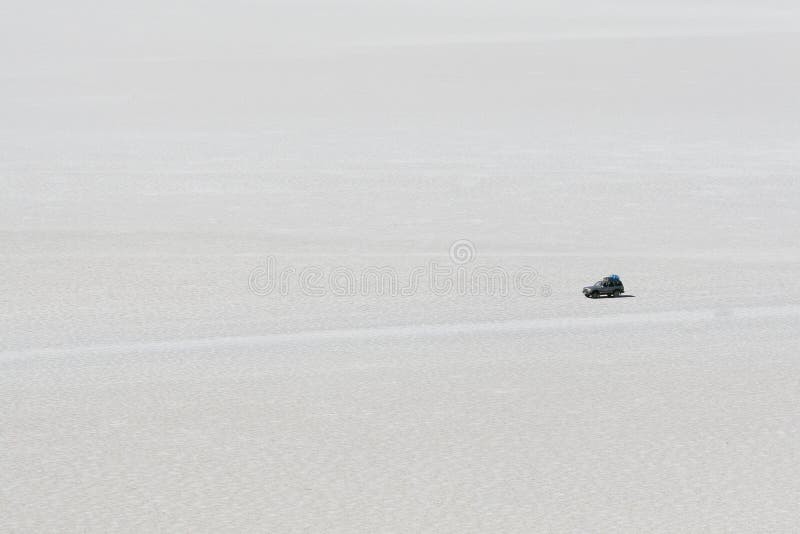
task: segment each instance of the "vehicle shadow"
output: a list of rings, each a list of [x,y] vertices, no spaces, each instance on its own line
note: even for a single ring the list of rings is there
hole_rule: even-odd
[[[617,297],[608,297],[611,298],[634,298],[637,296],[630,294],[622,294],[624,295],[620,295]]]

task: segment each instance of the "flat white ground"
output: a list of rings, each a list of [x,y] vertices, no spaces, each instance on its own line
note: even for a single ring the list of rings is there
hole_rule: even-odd
[[[0,531],[638,531],[797,531],[800,527],[800,333],[800,77],[797,70],[800,12],[791,2],[611,3],[602,9],[587,2],[473,4],[406,2],[303,3],[133,4],[124,9],[91,2],[7,7],[0,28]],[[537,296],[439,295],[426,285],[407,296],[257,295],[248,288],[250,273],[272,255],[281,269],[390,267],[403,276],[431,262],[447,264],[451,242],[470,239],[478,253],[468,267],[536,268]],[[588,300],[580,288],[613,271],[621,274],[631,298]]]

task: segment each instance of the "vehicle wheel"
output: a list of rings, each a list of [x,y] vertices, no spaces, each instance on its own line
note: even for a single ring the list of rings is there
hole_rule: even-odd
[[[590,298],[596,299],[598,297],[598,293],[596,292],[592,292],[590,296],[592,297]]]
[[[620,295],[620,291],[618,290],[616,290],[614,291],[612,296],[615,297],[619,297]]]

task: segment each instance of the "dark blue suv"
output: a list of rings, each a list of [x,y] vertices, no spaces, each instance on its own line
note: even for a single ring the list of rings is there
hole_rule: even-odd
[[[583,294],[588,298],[597,298],[601,295],[605,295],[611,297],[617,297],[624,293],[624,287],[620,278],[616,275],[610,275],[597,282],[594,285],[583,287]]]

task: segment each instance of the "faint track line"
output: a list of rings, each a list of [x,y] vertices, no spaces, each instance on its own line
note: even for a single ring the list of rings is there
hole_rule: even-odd
[[[303,331],[244,336],[227,336],[113,344],[102,344],[67,347],[53,347],[16,350],[0,352],[0,361],[38,356],[63,356],[73,354],[91,354],[141,352],[153,352],[231,347],[284,345],[389,338],[405,338],[412,339],[484,334],[519,333],[547,330],[577,329],[616,325],[621,326],[634,324],[685,323],[731,319],[749,319],[800,316],[800,305],[736,308],[723,310],[715,309],[627,314],[617,314],[600,317],[574,317],[497,321],[408,325]]]

